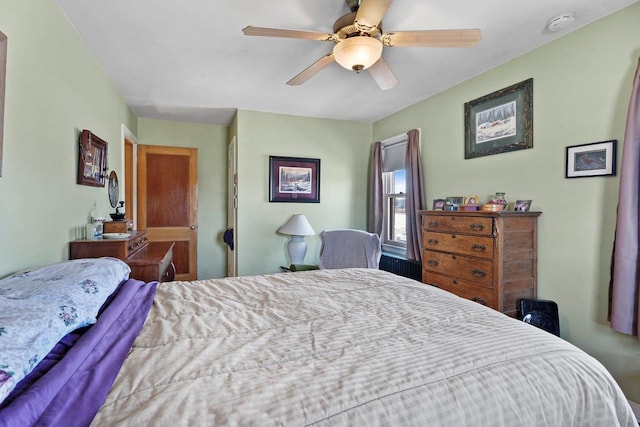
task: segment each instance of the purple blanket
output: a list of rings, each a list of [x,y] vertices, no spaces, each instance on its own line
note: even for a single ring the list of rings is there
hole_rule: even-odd
[[[66,336],[38,366],[36,370],[47,371],[42,377],[34,381],[34,376],[27,377],[18,386],[15,393],[8,397],[0,410],[0,426],[88,426],[103,403],[134,341],[143,325],[155,295],[157,282],[146,283],[131,279],[125,283],[99,317],[98,322],[85,330],[79,330]]]

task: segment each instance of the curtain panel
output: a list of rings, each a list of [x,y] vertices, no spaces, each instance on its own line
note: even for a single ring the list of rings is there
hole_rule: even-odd
[[[407,133],[408,137],[405,165],[406,173],[406,197],[405,201],[406,219],[407,251],[406,255],[408,259],[413,260],[422,261],[421,221],[418,212],[419,210],[423,210],[425,206],[424,199],[424,182],[422,168],[420,149],[420,135],[419,130],[413,129]]]
[[[640,337],[638,329],[638,322],[640,314],[639,227],[638,220],[640,181],[640,58],[634,79],[627,117],[621,168],[620,185],[616,227],[611,269],[611,279],[609,293],[609,316],[611,323],[611,328],[619,332]]]
[[[383,184],[382,175],[383,171],[382,142],[376,142],[373,147],[372,159],[370,167],[370,177],[369,182],[370,194],[369,201],[368,222],[367,226],[370,233],[375,233],[382,238],[383,216]]]

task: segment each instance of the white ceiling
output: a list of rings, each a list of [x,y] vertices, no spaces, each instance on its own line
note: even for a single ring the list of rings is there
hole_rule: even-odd
[[[245,36],[241,30],[248,25],[324,32],[331,33],[336,19],[349,12],[345,0],[228,0],[224,1],[206,0],[56,0],[113,81],[126,102],[139,117],[229,125],[236,109],[243,109],[305,116],[373,122],[484,72],[639,0],[545,0],[525,1],[503,0],[395,0],[382,21],[384,32],[433,29],[480,28],[483,39],[473,48],[428,48],[420,47],[384,48],[383,56],[401,83],[396,88],[382,92],[367,72],[357,74],[334,63],[301,86],[288,86],[286,82],[332,49],[333,42]],[[550,32],[545,25],[551,17],[566,12],[575,13],[575,25],[557,32]]]

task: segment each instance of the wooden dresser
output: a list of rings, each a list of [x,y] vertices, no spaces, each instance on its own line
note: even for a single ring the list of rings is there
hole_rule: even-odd
[[[173,242],[148,242],[146,231],[133,231],[129,238],[121,239],[78,240],[70,242],[70,259],[85,258],[93,258],[107,256],[118,258],[126,262],[131,268],[131,278],[146,282],[155,281],[173,281],[175,274],[175,268],[173,264]]]
[[[536,298],[537,286],[537,219],[541,212],[474,212],[452,211],[419,211],[422,219],[423,261],[422,281],[505,313],[513,317],[517,316],[519,300],[523,298]]]

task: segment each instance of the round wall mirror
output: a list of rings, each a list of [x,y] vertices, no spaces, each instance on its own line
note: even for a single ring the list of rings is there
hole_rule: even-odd
[[[108,190],[109,200],[112,207],[115,208],[118,202],[119,194],[119,188],[118,179],[115,171],[111,171],[109,176],[108,183]]]

